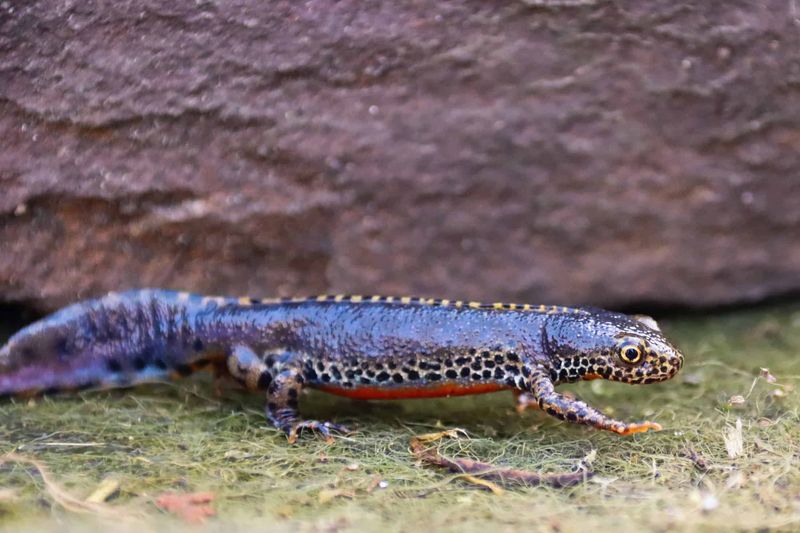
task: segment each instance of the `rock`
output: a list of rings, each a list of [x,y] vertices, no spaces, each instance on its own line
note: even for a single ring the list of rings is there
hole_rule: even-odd
[[[195,2],[120,1],[103,3],[69,1],[0,2],[0,298],[46,309],[112,289],[155,286],[257,296],[323,292],[390,293],[567,304],[708,306],[756,300],[800,290],[800,31],[787,2],[592,1],[442,2],[285,1]]]

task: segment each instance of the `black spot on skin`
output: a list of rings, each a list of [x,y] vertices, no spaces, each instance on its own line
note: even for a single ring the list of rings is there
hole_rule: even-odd
[[[361,377],[359,381],[363,384],[370,384],[371,382],[368,378],[362,377]]]
[[[174,367],[174,368],[177,373],[181,376],[186,377],[192,374],[192,369],[187,365],[183,364],[179,364]]]
[[[595,365],[596,363],[596,359],[594,358],[590,358],[588,362],[590,366],[591,365]]]
[[[562,366],[564,368],[570,368],[572,365],[572,361],[569,359],[565,359],[564,361],[563,359]]]
[[[370,367],[370,363],[368,362],[365,362],[361,363],[361,368],[364,370],[368,370]]]
[[[486,359],[490,357],[491,355],[489,351],[484,350],[484,351],[481,352],[481,357]]]
[[[381,363],[377,363],[374,365],[374,369],[378,371],[383,370],[383,364]]]
[[[381,382],[384,382],[389,380],[390,376],[387,372],[383,371],[378,374],[377,373],[376,379]]]
[[[403,378],[402,374],[398,373],[396,373],[392,375],[392,380],[396,383],[401,383],[403,382]]]
[[[267,372],[262,372],[258,380],[257,385],[258,389],[262,390],[266,390],[269,386],[272,380],[271,375]]]
[[[265,365],[271,367],[275,364],[275,356],[273,355],[268,355],[265,360]]]
[[[441,375],[437,373],[432,372],[425,375],[426,380],[435,381],[441,380]]]
[[[416,366],[416,359],[412,358],[407,360],[407,365],[410,366]]]
[[[468,351],[469,354],[474,356],[477,352],[478,351],[474,348],[470,348]]]
[[[113,373],[117,373],[122,371],[122,366],[120,362],[116,359],[112,358],[112,359],[107,360],[106,365],[108,371]]]
[[[458,377],[458,373],[456,370],[452,369],[448,369],[445,373],[446,377],[450,379],[457,379]]]
[[[376,377],[375,376],[375,372],[372,370],[367,370],[366,373],[367,377],[372,378]]]
[[[331,373],[336,380],[341,380],[342,376],[342,374],[341,373],[337,367],[332,367],[330,370]]]
[[[331,380],[331,376],[327,373],[323,373],[321,376],[321,380],[326,383],[330,382]]]
[[[363,371],[361,368],[357,368],[353,370],[354,374],[358,376],[362,375]]]
[[[479,360],[477,360],[470,365],[473,370],[481,370],[482,366],[481,361]]]
[[[491,377],[492,375],[492,371],[487,369],[485,370],[483,370],[482,375],[483,378],[487,379]]]
[[[578,418],[576,414],[572,412],[567,412],[567,416],[566,414],[567,420],[574,422],[577,421]]]
[[[459,366],[463,366],[468,364],[470,362],[470,358],[464,357],[459,357],[455,359],[455,364]]]
[[[453,361],[450,359],[445,359],[444,364],[445,367],[450,368],[453,366]]]
[[[514,378],[512,377],[507,377],[505,380],[505,384],[509,385],[510,386],[516,386],[516,383]]]
[[[482,375],[479,373],[473,373],[472,375],[472,379],[476,380],[480,380],[482,379]]]
[[[635,375],[638,377],[643,377],[644,375],[644,370],[640,368],[636,370]]]
[[[200,339],[195,339],[193,343],[193,349],[197,352],[201,352],[204,348],[204,344],[202,340]]]
[[[67,338],[60,338],[56,340],[55,345],[56,353],[62,356],[68,356],[71,352],[69,344]]]
[[[358,366],[359,362],[357,358],[352,357],[350,358],[349,358],[347,362],[351,367],[355,367]]]
[[[137,371],[141,371],[145,369],[147,365],[146,361],[143,357],[139,356],[135,358],[134,358],[132,362],[133,366]]]
[[[439,363],[428,363],[428,369],[438,371],[440,371],[442,367],[441,366]]]
[[[517,365],[511,365],[509,364],[504,367],[506,371],[515,375],[519,375],[520,372],[519,367],[515,366]]]
[[[579,367],[577,371],[578,375],[581,376],[585,375],[585,374],[587,370],[585,367]]]
[[[522,371],[523,376],[528,377],[531,375],[531,371],[529,367],[527,365],[523,365],[521,368],[521,373]]]
[[[308,380],[312,381],[316,381],[318,377],[317,373],[316,372],[313,368],[308,368],[305,373]]]
[[[503,370],[502,369],[498,367],[499,368],[495,368],[494,373],[494,377],[497,379],[501,379],[503,378],[505,374]]]
[[[493,360],[489,359],[488,359],[483,362],[485,368],[493,368],[495,367],[495,363]]]
[[[321,362],[317,362],[317,366],[316,364],[317,370],[321,372],[325,370],[325,366],[323,362],[319,361]]]
[[[411,380],[418,380],[420,377],[420,373],[415,370],[411,370],[407,372],[408,379]]]
[[[161,370],[166,370],[168,365],[167,364],[163,359],[155,359],[153,362],[154,366]]]
[[[502,354],[496,354],[494,357],[494,361],[498,364],[504,363],[503,362],[505,358]]]
[[[563,369],[559,371],[558,381],[563,381],[567,380],[568,376],[569,376],[567,370]]]
[[[465,377],[463,378],[469,377],[470,373],[470,369],[467,367],[463,367],[462,369],[461,367],[460,373],[461,377]]]
[[[295,399],[298,397],[298,393],[296,389],[289,389],[287,392],[287,393],[290,399],[291,398]]]
[[[391,370],[393,370],[397,368],[397,366],[396,362],[392,361],[390,361],[387,363],[387,367]]]
[[[421,370],[425,370],[429,368],[429,364],[425,361],[420,361],[417,366]]]
[[[518,355],[514,352],[508,352],[506,356],[509,361],[517,362],[520,360]]]
[[[347,388],[351,388],[355,386],[354,385],[352,382],[346,381],[342,383],[342,387],[343,386]]]
[[[348,370],[346,371],[345,372],[345,376],[349,379],[354,379],[355,377],[355,372],[351,371],[353,370]]]
[[[557,416],[558,414],[558,413],[555,409],[548,407],[546,410],[547,413],[552,416]]]

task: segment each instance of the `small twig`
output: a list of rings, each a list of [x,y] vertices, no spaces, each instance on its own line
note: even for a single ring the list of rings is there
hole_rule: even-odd
[[[435,449],[426,448],[425,444],[438,440],[444,437],[457,437],[462,430],[451,430],[444,432],[413,437],[410,442],[410,448],[415,457],[424,463],[435,466],[445,468],[454,473],[466,474],[465,479],[472,482],[483,481],[480,484],[494,492],[498,492],[496,487],[491,486],[486,487],[486,480],[495,481],[504,484],[531,486],[545,485],[558,488],[573,486],[592,477],[593,473],[587,470],[580,470],[576,472],[553,474],[541,474],[523,470],[510,468],[499,468],[491,464],[467,459],[452,459],[442,456]]]

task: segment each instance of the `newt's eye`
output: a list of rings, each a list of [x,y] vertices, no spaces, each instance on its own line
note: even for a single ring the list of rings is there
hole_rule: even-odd
[[[642,355],[642,351],[641,347],[636,344],[634,344],[627,342],[621,345],[619,350],[620,356],[625,363],[633,364],[638,363],[641,359]]]

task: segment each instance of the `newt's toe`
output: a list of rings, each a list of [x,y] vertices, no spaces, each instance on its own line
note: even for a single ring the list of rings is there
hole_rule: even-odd
[[[638,433],[643,433],[650,430],[655,431],[660,431],[664,428],[659,424],[654,422],[647,421],[647,422],[628,424],[613,429],[620,435],[626,436]]]
[[[332,443],[334,439],[331,432],[346,434],[352,432],[345,426],[330,422],[322,422],[314,420],[305,420],[295,424],[288,433],[288,442],[293,445],[297,440],[300,433],[304,430],[310,430],[317,433],[324,438],[327,443]]]

